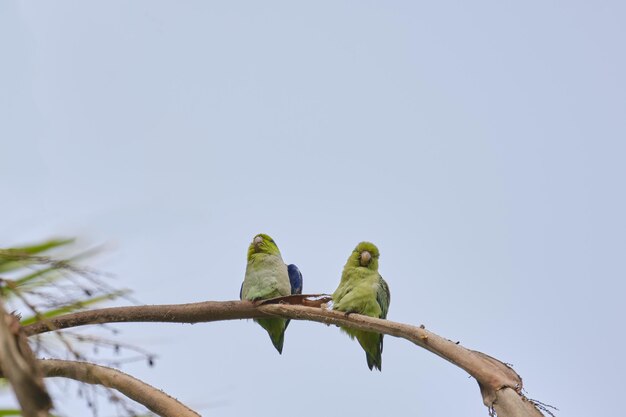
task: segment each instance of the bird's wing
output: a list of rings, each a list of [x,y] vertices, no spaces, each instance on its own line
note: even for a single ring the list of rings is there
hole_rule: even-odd
[[[297,266],[293,264],[287,265],[288,272],[291,288],[291,294],[301,294],[303,285],[303,278],[301,273]]]
[[[381,309],[381,314],[380,318],[386,319],[389,307],[390,301],[390,291],[388,285],[384,279],[379,274],[379,284],[377,294],[377,301]]]

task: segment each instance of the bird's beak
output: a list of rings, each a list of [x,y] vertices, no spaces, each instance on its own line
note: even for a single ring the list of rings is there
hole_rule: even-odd
[[[256,236],[253,240],[253,242],[255,249],[258,249],[260,245],[263,241],[263,238],[260,236]]]
[[[371,259],[371,255],[369,251],[362,251],[360,257],[360,265],[365,267],[369,265]]]

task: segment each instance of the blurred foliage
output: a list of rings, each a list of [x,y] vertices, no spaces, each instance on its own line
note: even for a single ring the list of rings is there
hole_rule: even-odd
[[[21,411],[18,409],[1,409],[0,412],[0,417],[5,416],[21,416]]]
[[[0,249],[0,296],[7,307],[20,317],[20,324],[25,325],[47,320],[60,315],[88,308],[100,303],[122,297],[128,299],[129,290],[115,288],[107,283],[109,275],[82,265],[82,261],[89,259],[100,252],[99,248],[77,251],[74,239],[52,239],[23,246]],[[86,335],[83,328],[76,331],[56,331],[42,335],[36,335],[29,338],[34,351],[39,356],[43,355],[53,358],[87,361],[117,367],[123,362],[146,360],[148,364],[154,363],[154,355],[135,346],[118,342],[94,333],[93,328]],[[96,416],[97,397],[103,397],[118,407],[118,415],[139,415],[132,405],[114,391],[95,386],[82,386],[78,391],[78,396],[83,398]],[[114,360],[98,360],[98,353],[101,347],[117,356]],[[0,409],[0,416],[21,416],[19,409]],[[134,356],[126,357],[120,356],[122,350],[134,352]],[[6,381],[0,378],[0,390],[8,387]],[[98,326],[116,334],[116,331],[105,326]]]
[[[96,254],[97,250],[75,253],[68,247],[74,243],[74,239],[53,239],[25,246],[0,250],[0,296],[10,305],[26,311],[27,316],[21,320],[23,325],[29,324],[85,308],[100,302],[113,299],[125,295],[129,291],[113,289],[101,279],[102,273],[77,265],[79,261]],[[61,249],[67,249],[65,253],[51,257],[50,252],[57,252]]]

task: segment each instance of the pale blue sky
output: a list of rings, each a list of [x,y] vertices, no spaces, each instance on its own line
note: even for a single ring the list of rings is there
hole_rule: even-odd
[[[327,1],[307,2],[103,1],[0,2],[0,138],[2,145],[0,184],[7,198],[0,205],[1,246],[57,235],[81,236],[84,243],[108,243],[115,247],[96,266],[116,274],[119,285],[134,288],[137,299],[150,304],[235,299],[244,274],[246,246],[258,231],[273,235],[287,262],[298,264],[305,277],[304,292],[333,292],[347,256],[359,240],[373,240],[381,250],[380,270],[392,289],[389,319],[418,325],[513,364],[523,377],[529,396],[560,407],[562,416],[613,415],[611,400],[623,392],[623,337],[625,254],[626,56],[624,52],[626,3],[616,1],[438,2]],[[314,416],[361,415],[486,416],[476,383],[455,367],[403,340],[386,337],[382,373],[369,372],[362,349],[334,328],[303,322],[291,323],[282,357],[276,353],[265,333],[250,321],[193,325],[119,325],[121,337],[160,354],[155,369],[140,363],[122,368],[171,394],[206,415]],[[64,397],[56,403],[68,415],[85,415],[80,400]]]

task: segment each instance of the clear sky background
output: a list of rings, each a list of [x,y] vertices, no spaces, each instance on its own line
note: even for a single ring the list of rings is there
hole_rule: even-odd
[[[308,1],[114,1],[0,2],[0,184],[5,198],[0,206],[0,245],[7,246],[53,236],[80,236],[84,244],[107,243],[113,248],[94,266],[116,274],[115,285],[134,289],[136,298],[148,304],[237,299],[245,268],[246,247],[257,232],[266,232],[276,239],[286,262],[298,264],[305,277],[304,292],[333,292],[346,259],[357,242],[369,239],[381,248],[380,270],[392,289],[389,319],[424,326],[439,334],[513,364],[523,378],[529,396],[560,407],[562,416],[614,415],[613,399],[623,396],[626,221],[625,179],[626,133],[626,3],[619,1],[436,2],[432,1]],[[476,382],[447,362],[400,339],[386,337],[382,373],[368,371],[363,350],[335,328],[295,321],[288,329],[283,356],[277,354],[264,331],[250,320],[193,325],[154,324],[118,325],[121,339],[143,346],[160,355],[153,369],[140,362],[122,368],[209,416],[359,415],[486,416]],[[86,415],[82,401],[66,394],[57,399],[58,410],[66,415]]]

